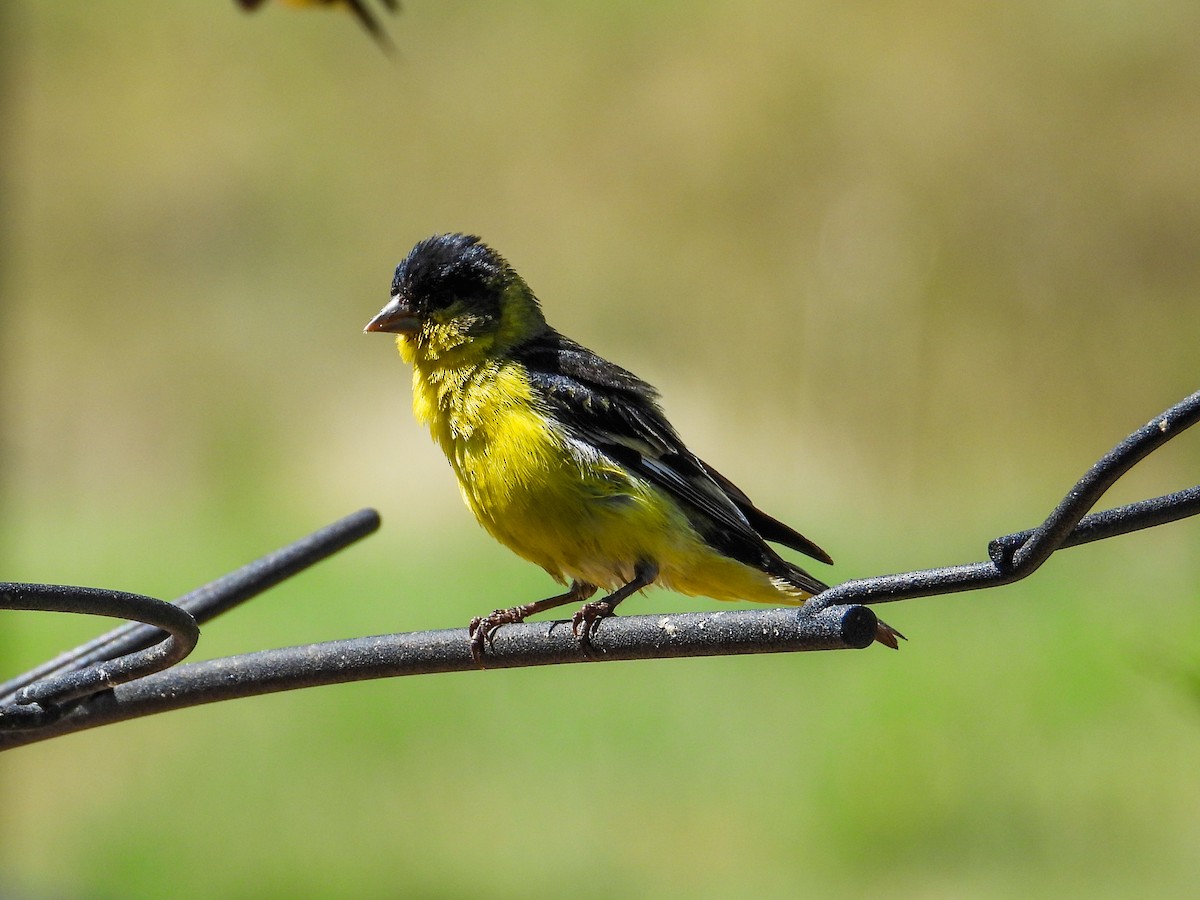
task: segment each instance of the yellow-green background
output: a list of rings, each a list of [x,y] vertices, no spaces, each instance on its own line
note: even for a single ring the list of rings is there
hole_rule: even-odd
[[[408,374],[386,341],[359,331],[386,298],[392,267],[417,239],[445,229],[479,232],[520,268],[559,328],[659,385],[674,423],[704,457],[835,554],[832,580],[982,558],[988,537],[1033,525],[1110,444],[1200,385],[1200,7],[1190,0],[970,4],[947,2],[412,2],[387,24],[401,51],[390,63],[346,14],[273,7],[246,17],[232,3],[22,2],[1,10],[4,168],[0,286],[0,579],[101,585],[170,598],[356,508],[373,504],[385,517],[380,534],[206,628],[199,656],[382,632],[457,626],[491,607],[545,595],[550,580],[488,540],[461,506],[445,462],[408,414]],[[0,757],[0,890],[33,896],[942,896],[1182,896],[1200,879],[1200,526],[1191,521],[1060,555],[1029,581],[996,591],[913,601],[885,612],[912,639],[903,650],[601,665],[444,675],[311,690],[182,711],[34,745]],[[0,612],[0,674],[10,675],[96,632],[104,622]],[[1150,461],[1109,499],[1126,501],[1197,483],[1200,435],[1187,435]],[[630,612],[706,608],[706,602],[650,591]]]

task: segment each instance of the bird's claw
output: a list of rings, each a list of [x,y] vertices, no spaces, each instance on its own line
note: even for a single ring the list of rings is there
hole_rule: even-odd
[[[468,628],[471,656],[477,667],[484,668],[484,660],[485,646],[493,643],[495,633],[501,625],[524,622],[525,612],[520,606],[504,609],[498,609],[486,616],[471,618]]]
[[[584,604],[578,609],[572,618],[572,632],[585,650],[590,649],[591,639],[597,625],[602,619],[615,616],[615,604],[611,603],[607,597]]]

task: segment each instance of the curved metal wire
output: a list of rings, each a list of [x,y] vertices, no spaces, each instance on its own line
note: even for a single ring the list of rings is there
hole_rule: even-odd
[[[100,665],[52,674],[23,685],[13,693],[12,704],[0,706],[0,728],[24,728],[39,727],[57,721],[76,700],[168,667],[184,659],[194,648],[199,638],[199,626],[189,611],[150,597],[123,592],[83,587],[13,583],[0,583],[0,608],[80,613],[129,619],[142,623],[162,637],[147,649],[140,649]]]
[[[1039,527],[992,540],[986,561],[848,581],[825,591],[800,608],[622,617],[604,620],[592,638],[592,650],[583,650],[563,623],[528,623],[501,627],[487,653],[487,666],[495,668],[589,661],[864,647],[869,644],[876,619],[867,605],[1004,584],[1029,576],[1056,550],[1200,514],[1200,486],[1085,516],[1110,486],[1142,458],[1200,420],[1200,395],[1198,391],[1129,436],[1090,468]],[[93,696],[37,730],[0,731],[0,750],[95,726],[187,706],[290,689],[380,677],[475,669],[465,629],[360,638],[266,651],[176,666]]]
[[[1107,452],[1074,486],[1039,527],[1001,537],[990,542],[988,561],[848,581],[835,586],[807,601],[806,608],[812,610],[853,603],[874,604],[953,592],[982,589],[1014,582],[1030,575],[1056,550],[1180,519],[1200,512],[1200,486],[1157,498],[1112,509],[1085,518],[1085,514],[1122,475],[1150,453],[1200,420],[1200,392],[1196,392],[1146,424]]]
[[[0,730],[38,728],[57,720],[70,702],[177,663],[191,652],[199,635],[198,626],[377,530],[381,522],[376,510],[363,509],[181,597],[174,604],[147,597],[111,590],[0,582],[0,608],[44,610],[104,615],[134,620],[0,685]],[[159,643],[187,628],[195,633],[185,649],[183,640]]]
[[[275,692],[379,678],[479,670],[471,654],[467,628],[381,635],[263,651],[183,664],[98,696],[62,720],[38,731],[0,732],[0,750],[123,720],[192,706]],[[655,616],[624,616],[604,620],[593,636],[591,651],[582,650],[567,621],[509,624],[498,630],[488,650],[487,668],[509,668],[582,662],[861,648],[872,642],[877,620],[871,610],[862,606],[828,608],[814,615],[803,614],[796,608],[689,613]]]

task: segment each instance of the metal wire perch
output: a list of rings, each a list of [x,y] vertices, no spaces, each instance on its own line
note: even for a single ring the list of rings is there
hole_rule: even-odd
[[[123,618],[133,620],[0,685],[0,732],[42,727],[56,721],[85,698],[179,663],[196,647],[200,625],[377,530],[381,521],[376,510],[364,509],[193,591],[171,603],[144,596],[96,588],[0,582],[0,608],[82,613]]]
[[[860,648],[870,644],[876,624],[871,604],[998,586],[1027,577],[1059,549],[1163,524],[1200,513],[1200,486],[1088,515],[1105,491],[1140,460],[1200,420],[1200,395],[1198,391],[1130,435],[1089,469],[1039,527],[992,540],[986,561],[847,581],[816,596],[801,608],[619,617],[604,620],[585,650],[562,622],[522,623],[501,627],[487,653],[489,669],[586,661]],[[152,666],[172,666],[149,674],[124,668],[118,680],[87,674],[78,684],[55,686],[65,672],[88,672],[163,640],[163,631],[148,624],[126,626],[0,687],[0,750],[104,724],[203,703],[312,686],[392,676],[474,670],[466,628],[335,641],[178,665],[162,661],[180,650],[162,650]],[[264,587],[364,535],[378,527],[378,514],[366,509],[272,556],[309,560],[276,570],[267,557],[180,600],[178,606],[201,621]],[[0,586],[0,607],[29,608],[10,598],[14,586]],[[133,617],[149,623],[155,600]],[[209,606],[188,599],[207,593],[218,599]],[[278,575],[249,591],[268,570]],[[20,711],[21,706],[39,706],[44,712]]]

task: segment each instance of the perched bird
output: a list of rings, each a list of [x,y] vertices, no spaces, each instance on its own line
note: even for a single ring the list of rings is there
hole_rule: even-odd
[[[570,602],[585,603],[573,617],[573,631],[586,645],[597,622],[630,595],[654,583],[687,595],[796,605],[827,586],[770,548],[770,540],[831,564],[829,555],[798,532],[755,507],[745,493],[688,449],[661,411],[654,387],[549,327],[533,292],[506,260],[472,235],[448,234],[422,240],[395,269],[390,302],[366,325],[365,332],[394,332],[401,357],[413,366],[414,414],[429,429],[454,469],[465,504],[493,537],[570,588],[563,594],[474,619],[469,630],[477,662],[497,627]],[[896,649],[899,632],[880,622],[875,640]],[[602,599],[586,603],[600,588],[612,592]]]
[[[368,6],[361,0],[280,0],[286,5],[295,7],[318,6],[334,7],[342,6],[350,12],[386,53],[395,51],[390,39],[380,23],[375,17]],[[264,4],[267,0],[236,0],[237,4],[248,11],[253,11]],[[399,0],[382,0],[382,4],[391,14],[399,11]]]

